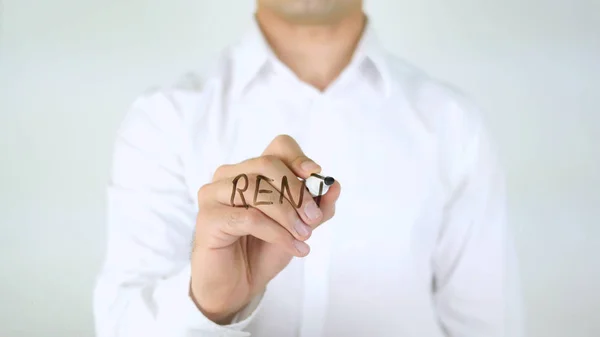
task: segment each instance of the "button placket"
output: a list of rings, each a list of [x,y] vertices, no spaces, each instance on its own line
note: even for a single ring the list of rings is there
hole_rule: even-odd
[[[311,246],[311,252],[304,260],[304,295],[302,321],[300,332],[300,337],[317,337],[322,336],[324,327],[329,295],[329,268],[330,260],[331,228],[322,225],[308,241]],[[327,134],[327,120],[331,116],[326,110],[328,106],[327,97],[321,96],[312,98],[308,113],[310,121],[308,133],[311,137],[310,142],[310,148],[320,155],[325,155],[325,153],[320,152],[322,143],[321,135]],[[326,164],[322,169],[327,170]]]

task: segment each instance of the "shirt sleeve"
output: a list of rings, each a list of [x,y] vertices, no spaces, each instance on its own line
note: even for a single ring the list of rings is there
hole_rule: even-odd
[[[113,166],[108,191],[108,225],[106,258],[94,291],[94,309],[96,336],[101,337],[111,337],[166,336],[170,337],[215,336],[250,336],[244,330],[253,318],[261,302],[262,294],[241,311],[230,325],[223,326],[210,321],[198,309],[189,296],[190,282],[190,254],[197,210],[195,203],[188,192],[184,176],[181,155],[184,148],[185,135],[181,113],[167,94],[157,92],[144,95],[133,104],[119,130],[114,151]]]
[[[519,337],[523,335],[521,303],[517,269],[517,262],[513,240],[507,224],[505,184],[503,174],[485,128],[481,126],[462,148],[458,157],[460,163],[456,169],[452,196],[444,211],[444,221],[434,255],[434,298],[441,324],[449,337]]]

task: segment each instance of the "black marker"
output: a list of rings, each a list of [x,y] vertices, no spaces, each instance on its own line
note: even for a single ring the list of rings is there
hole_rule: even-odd
[[[306,187],[314,198],[326,194],[330,186],[334,184],[335,180],[333,177],[319,175],[319,174],[314,173],[305,180]]]

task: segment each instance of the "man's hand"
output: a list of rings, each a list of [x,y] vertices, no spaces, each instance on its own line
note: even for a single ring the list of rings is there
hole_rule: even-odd
[[[218,168],[211,183],[204,186],[198,192],[199,211],[197,219],[191,265],[192,270],[191,295],[199,308],[209,319],[224,325],[256,295],[288,264],[293,256],[304,257],[309,253],[309,247],[305,242],[316,227],[333,217],[335,204],[340,194],[341,187],[337,180],[322,198],[318,208],[310,193],[299,193],[305,186],[295,177],[306,178],[312,173],[320,173],[320,167],[306,156],[293,138],[283,135],[275,138],[260,157],[250,159],[234,165],[225,165]],[[287,177],[291,198],[287,191],[280,191],[283,177]],[[234,191],[234,179],[244,173],[248,179],[236,182],[240,188]],[[259,202],[254,204],[257,181],[260,186]],[[232,207],[232,191],[235,192],[236,207]],[[250,208],[242,207],[241,194]],[[273,204],[264,204],[265,200]]]

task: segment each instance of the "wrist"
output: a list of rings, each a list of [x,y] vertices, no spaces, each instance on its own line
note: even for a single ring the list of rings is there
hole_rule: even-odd
[[[233,312],[224,310],[212,310],[203,306],[195,295],[193,288],[190,282],[189,293],[190,299],[191,299],[199,311],[208,319],[217,324],[222,325],[227,325],[231,324],[237,312]]]

